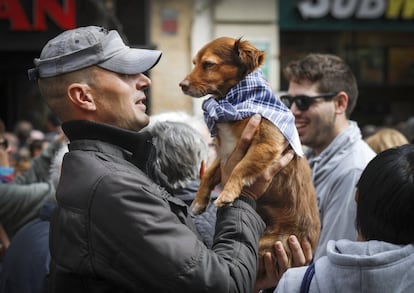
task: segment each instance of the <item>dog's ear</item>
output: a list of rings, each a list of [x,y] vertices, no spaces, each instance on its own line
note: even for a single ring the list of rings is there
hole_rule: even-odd
[[[263,64],[265,56],[265,53],[254,46],[249,42],[245,41],[240,38],[236,40],[234,45],[234,49],[236,53],[239,57],[241,62],[246,68],[246,74],[252,72],[258,68]]]

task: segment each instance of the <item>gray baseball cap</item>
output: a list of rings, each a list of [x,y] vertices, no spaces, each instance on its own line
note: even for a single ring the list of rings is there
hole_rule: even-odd
[[[123,74],[136,74],[144,72],[150,69],[156,65],[160,59],[162,52],[157,50],[140,49],[127,47],[116,30],[108,31],[104,28],[96,26],[87,26],[68,30],[60,34],[48,42],[43,49],[39,58],[34,59],[35,67],[28,70],[28,75],[30,80],[35,80],[38,78],[44,78],[56,76],[74,71],[94,65],[98,66],[107,70]]]

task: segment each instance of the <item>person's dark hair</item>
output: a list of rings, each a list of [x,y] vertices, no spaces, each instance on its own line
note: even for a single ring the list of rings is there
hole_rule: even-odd
[[[30,154],[30,157],[33,158],[40,154],[42,150],[43,150],[45,146],[46,140],[42,139],[33,139],[35,140],[30,140],[28,146]]]
[[[386,150],[378,154],[367,166],[363,172],[357,185],[358,191],[356,224],[357,228],[366,240],[378,240],[398,244],[407,244],[414,243],[414,222],[412,217],[414,209],[414,145],[409,144]]]
[[[14,128],[14,132],[18,138],[19,140],[19,142],[22,146],[27,144],[28,142],[28,140],[33,129],[33,125],[30,121],[24,120],[19,120],[16,124]]]
[[[283,73],[287,81],[292,81],[298,83],[305,81],[317,84],[320,93],[336,93],[342,91],[346,92],[349,98],[346,112],[346,116],[349,118],[355,107],[358,96],[358,88],[355,76],[349,66],[340,57],[329,54],[310,54],[301,59],[292,61],[284,68]]]

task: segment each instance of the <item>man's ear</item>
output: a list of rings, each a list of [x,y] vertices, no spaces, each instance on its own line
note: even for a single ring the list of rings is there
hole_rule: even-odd
[[[88,85],[86,84],[76,83],[72,83],[74,84],[69,85],[68,90],[67,89],[68,96],[73,104],[85,110],[90,111],[95,111],[96,107],[92,94],[90,93],[90,89]]]
[[[348,100],[349,98],[346,92],[342,91],[338,93],[336,98],[335,99],[336,110],[337,114],[347,113],[346,112],[346,111],[348,104]]]

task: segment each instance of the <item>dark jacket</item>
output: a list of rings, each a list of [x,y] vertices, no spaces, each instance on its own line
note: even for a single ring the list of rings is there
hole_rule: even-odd
[[[211,248],[213,244],[213,240],[215,231],[216,218],[217,208],[213,203],[217,198],[219,194],[218,191],[213,190],[211,194],[209,203],[205,211],[198,215],[191,215],[192,219],[199,234],[202,240],[206,245],[207,247]],[[199,184],[199,180],[195,180],[189,184],[187,188],[171,191],[172,195],[182,200],[189,206],[190,206],[195,197]]]
[[[61,126],[70,141],[69,152],[64,157],[61,178],[57,191],[58,206],[51,223],[50,245],[52,258],[51,273],[51,292],[89,292],[216,292],[251,292],[256,278],[258,241],[266,226],[254,210],[255,203],[241,196],[232,206],[218,209],[215,242],[213,249],[209,250],[192,230],[193,226],[189,217],[186,206],[181,200],[170,196],[167,192],[151,181],[137,166],[142,168],[150,150],[149,139],[141,134],[87,121],[72,121]]]

